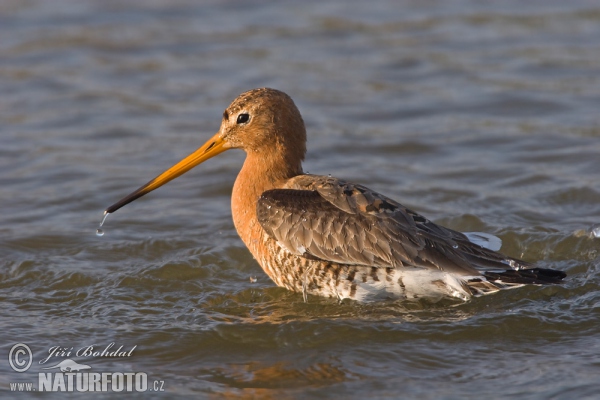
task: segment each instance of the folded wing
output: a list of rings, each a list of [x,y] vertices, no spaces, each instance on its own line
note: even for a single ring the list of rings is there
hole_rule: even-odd
[[[480,275],[479,269],[505,269],[509,266],[518,268],[529,265],[521,261],[509,258],[501,254],[473,243],[464,234],[436,225],[424,217],[392,200],[361,185],[352,184],[335,178],[315,175],[302,175],[289,180],[284,189],[275,189],[264,192],[258,202],[257,213],[259,222],[267,233],[289,251],[296,255],[343,264],[379,267],[415,267],[435,269],[472,276]]]

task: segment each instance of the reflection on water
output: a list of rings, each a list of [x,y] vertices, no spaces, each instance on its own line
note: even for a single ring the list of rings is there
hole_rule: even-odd
[[[6,355],[15,342],[29,344],[37,361],[51,346],[120,345],[137,348],[130,360],[76,360],[99,371],[145,372],[165,382],[167,396],[274,398],[392,397],[425,398],[455,397],[592,398],[598,394],[600,189],[599,182],[600,7],[585,0],[566,2],[358,2],[316,1],[298,3],[157,1],[81,2],[63,0],[51,2],[0,2],[0,204],[0,251],[1,347]],[[502,238],[504,253],[569,273],[565,285],[516,289],[462,303],[390,302],[372,306],[308,297],[275,287],[255,263],[235,233],[229,210],[231,188],[244,154],[228,152],[120,211],[111,221],[110,235],[95,236],[98,215],[109,205],[195,149],[217,130],[223,110],[238,93],[263,85],[289,92],[302,112],[310,136],[305,170],[363,183],[456,230],[489,232]],[[39,368],[17,375],[6,362],[0,364],[0,387],[10,391],[10,382],[36,378]]]

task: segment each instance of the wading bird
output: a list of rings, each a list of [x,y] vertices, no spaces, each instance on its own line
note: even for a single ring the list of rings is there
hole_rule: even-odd
[[[291,98],[283,92],[266,87],[241,93],[224,112],[219,131],[196,151],[137,190],[106,209],[105,215],[114,211],[172,180],[199,164],[227,150],[238,148],[244,150],[247,156],[233,187],[231,205],[234,224],[242,240],[268,276],[278,285],[293,291],[309,294],[366,301],[390,298],[409,299],[427,298],[434,301],[447,297],[467,300],[471,297],[526,284],[553,284],[559,282],[567,275],[561,271],[539,268],[521,260],[498,253],[500,240],[494,236],[476,233],[468,235],[440,226],[397,202],[364,186],[332,177],[303,173],[302,164],[306,150],[306,130],[301,115]]]

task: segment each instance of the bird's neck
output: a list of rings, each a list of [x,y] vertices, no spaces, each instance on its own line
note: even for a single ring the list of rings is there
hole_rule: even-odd
[[[255,258],[259,256],[258,252],[263,239],[264,232],[258,222],[256,212],[258,199],[264,191],[280,187],[289,179],[302,173],[301,159],[295,160],[287,160],[271,155],[249,152],[233,187],[232,198],[232,215],[235,226],[238,233]]]

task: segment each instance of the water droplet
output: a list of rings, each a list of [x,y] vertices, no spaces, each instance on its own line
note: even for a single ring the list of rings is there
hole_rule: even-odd
[[[99,227],[96,231],[96,235],[99,236],[103,236],[105,232],[101,228],[103,225],[109,213],[108,214],[105,210],[104,215],[99,225]]]
[[[268,205],[267,208],[270,209],[271,209],[271,205]]]
[[[452,247],[456,249],[460,247],[456,244],[455,243]]]
[[[102,227],[109,214],[105,210],[104,215],[99,225],[101,227]]]

